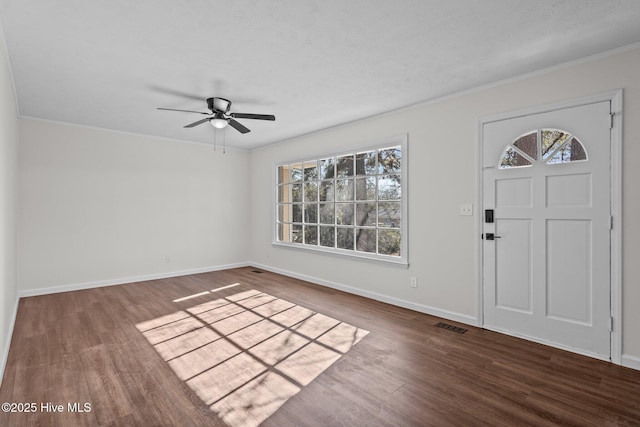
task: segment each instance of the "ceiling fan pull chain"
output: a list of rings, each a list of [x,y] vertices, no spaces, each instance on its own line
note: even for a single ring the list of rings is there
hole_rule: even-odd
[[[223,154],[226,154],[226,134],[225,129],[221,129],[223,145]]]

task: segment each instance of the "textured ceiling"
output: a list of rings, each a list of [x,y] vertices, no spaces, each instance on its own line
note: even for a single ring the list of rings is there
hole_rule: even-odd
[[[228,127],[225,131],[227,146],[249,149],[446,95],[640,41],[640,2],[635,0],[451,0],[327,0],[321,1],[279,0],[0,0],[0,16],[11,63],[21,115],[129,132],[212,144],[214,129],[206,124],[185,130],[181,127],[203,116],[155,110],[160,107],[206,111],[205,97],[218,96],[233,100],[232,111],[276,115],[277,121],[239,120],[253,131],[243,135]]]

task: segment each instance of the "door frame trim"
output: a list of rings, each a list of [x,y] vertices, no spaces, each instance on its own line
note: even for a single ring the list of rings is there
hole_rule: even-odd
[[[623,335],[622,312],[622,150],[623,118],[623,89],[611,91],[565,101],[530,107],[522,109],[480,117],[477,122],[476,167],[477,198],[478,214],[476,219],[477,241],[476,251],[477,255],[477,299],[477,325],[484,327],[483,274],[483,247],[481,238],[481,231],[483,227],[483,217],[482,213],[483,203],[483,129],[485,124],[505,120],[606,101],[610,101],[613,118],[613,125],[611,129],[611,165],[610,169],[611,189],[611,214],[613,218],[613,228],[610,233],[611,241],[611,280],[610,299],[613,328],[611,335],[611,362],[620,365],[622,361],[622,339]],[[563,346],[557,346],[565,350],[580,352]],[[532,339],[520,336],[521,338]]]

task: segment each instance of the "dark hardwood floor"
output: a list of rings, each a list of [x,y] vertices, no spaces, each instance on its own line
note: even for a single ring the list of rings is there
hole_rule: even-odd
[[[507,336],[456,323],[267,272],[256,273],[252,267],[224,271],[21,299],[0,396],[0,402],[14,402],[14,410],[36,409],[31,413],[0,412],[0,426],[226,426],[309,426],[640,426],[640,372]],[[463,334],[434,326],[442,321],[468,330]]]

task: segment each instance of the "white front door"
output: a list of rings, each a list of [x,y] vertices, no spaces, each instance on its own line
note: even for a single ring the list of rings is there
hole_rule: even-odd
[[[604,359],[610,359],[611,346],[610,341],[610,229],[611,225],[610,180],[610,102],[606,101],[483,124],[482,170],[483,190],[483,307],[485,327],[557,346]]]

